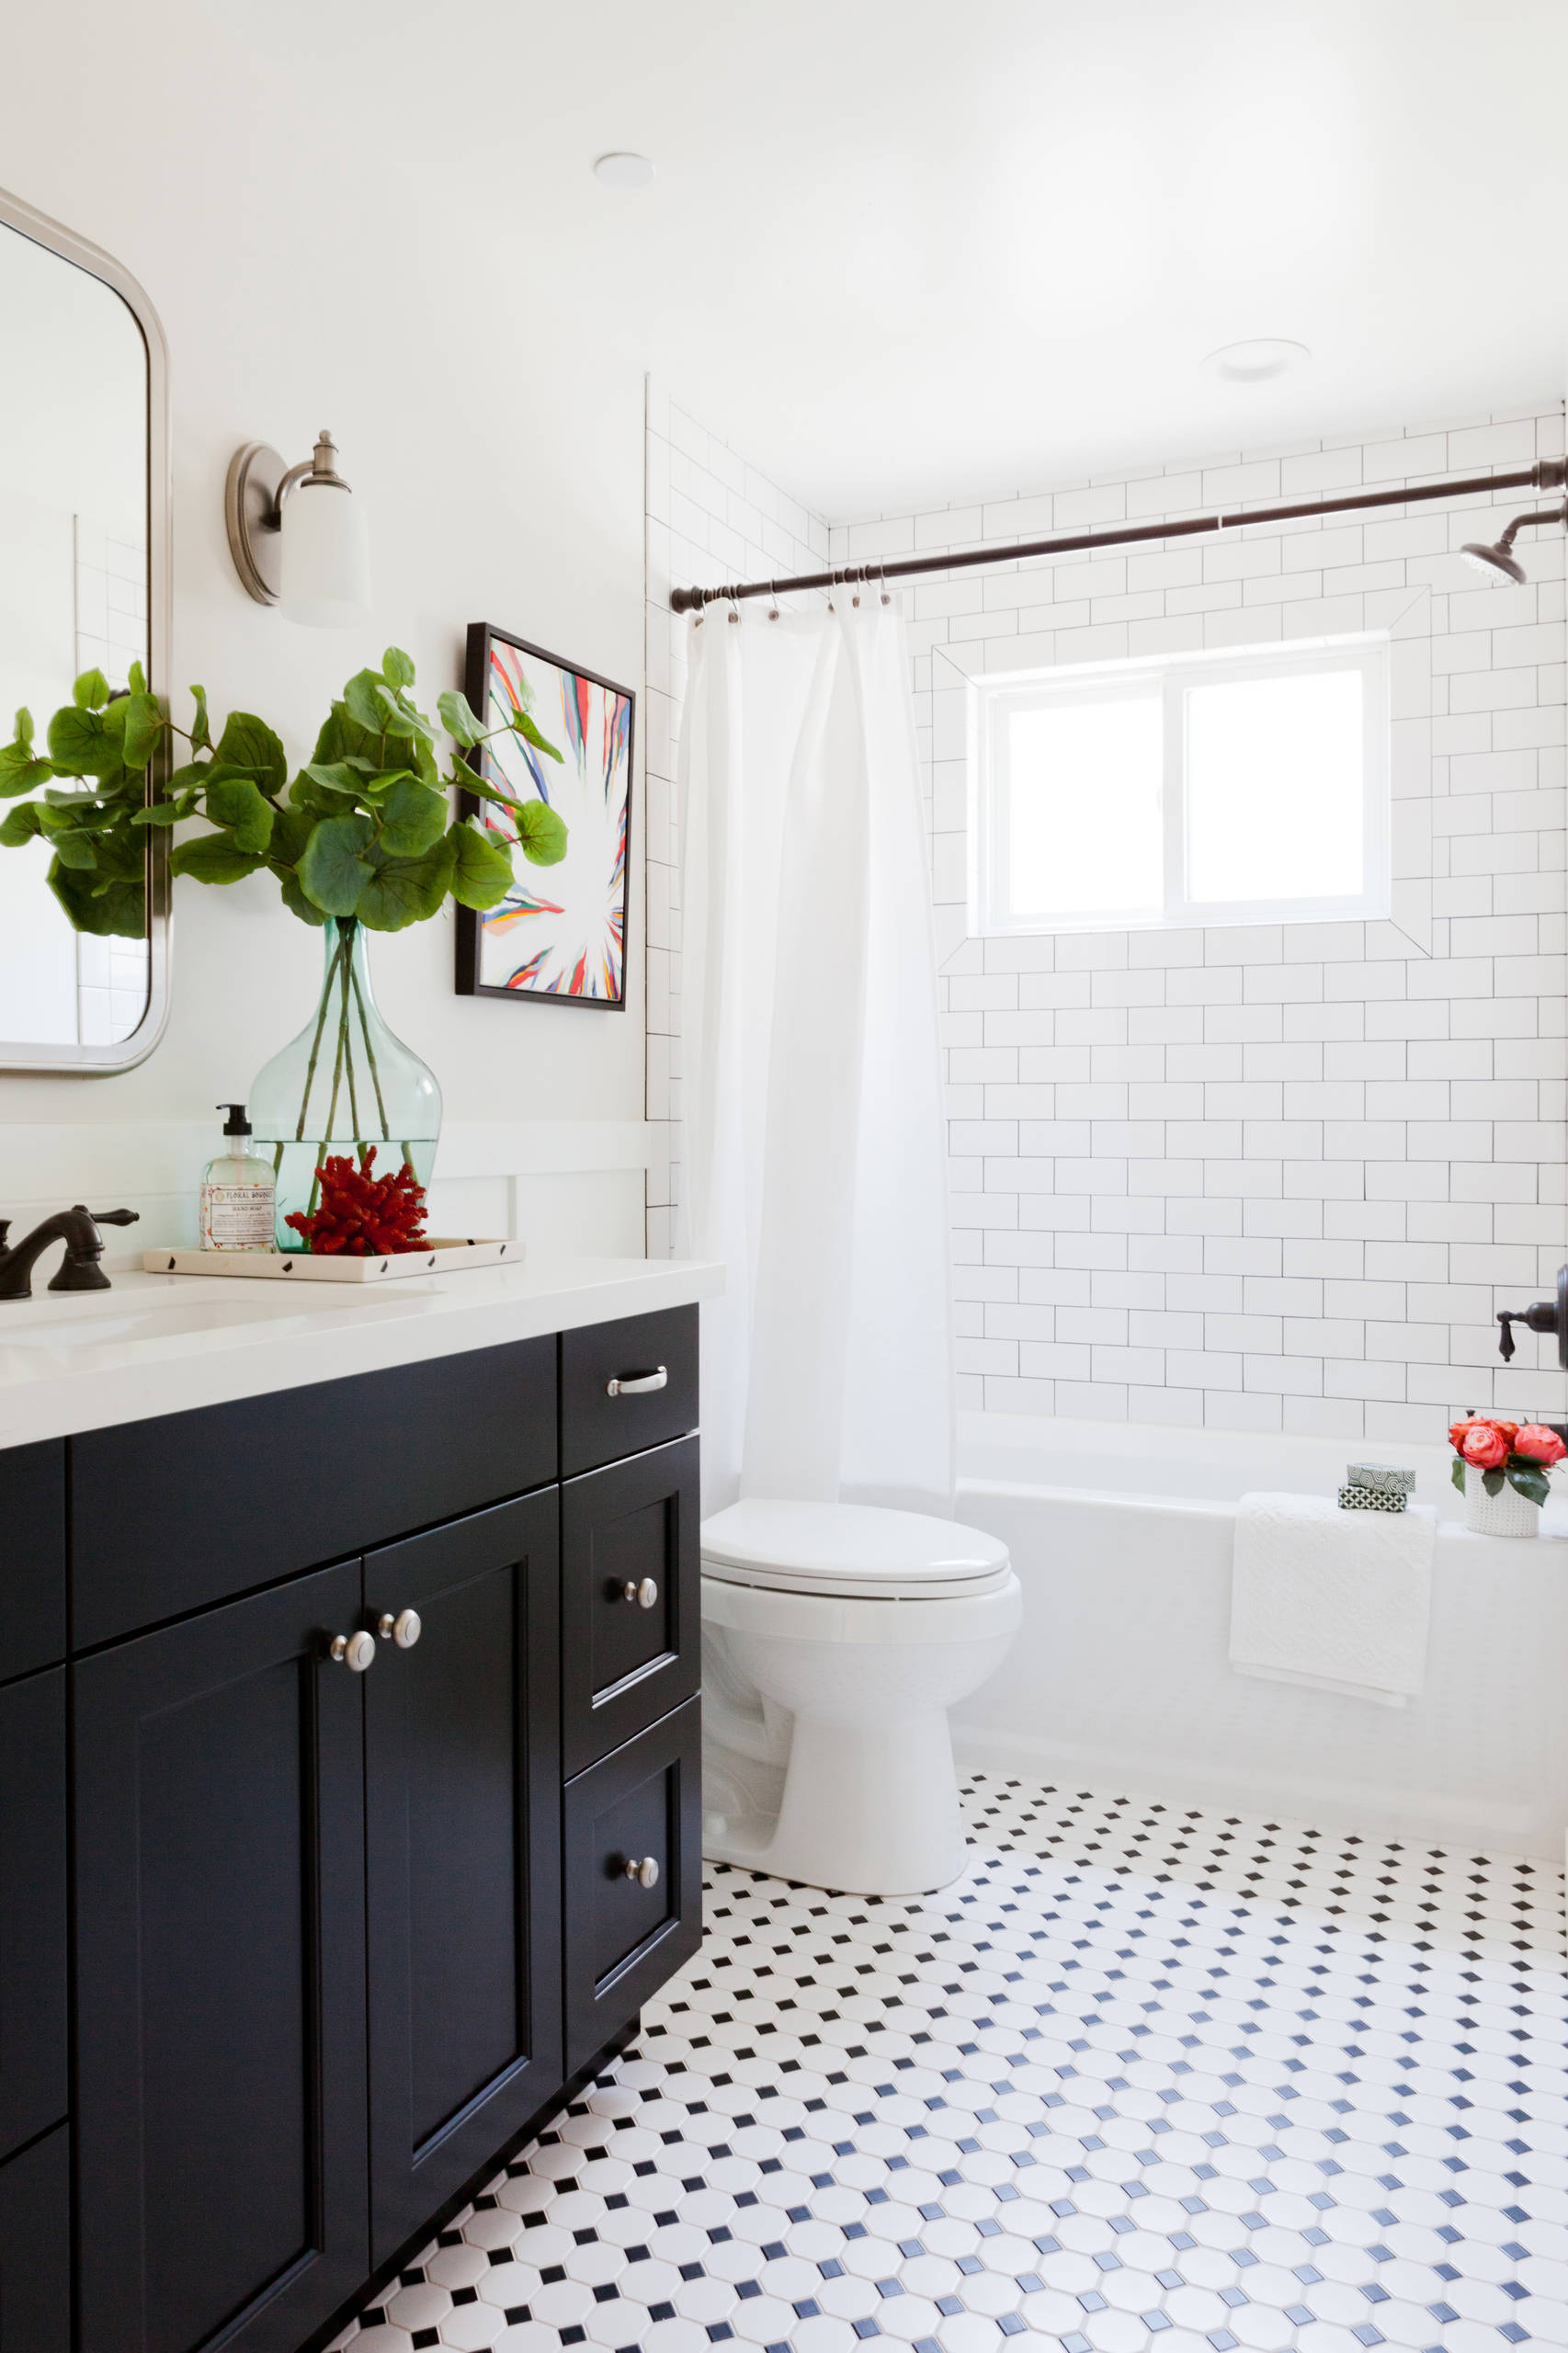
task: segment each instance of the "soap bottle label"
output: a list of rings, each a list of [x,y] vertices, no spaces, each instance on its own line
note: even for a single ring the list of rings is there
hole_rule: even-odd
[[[269,1250],[275,1246],[275,1188],[269,1184],[230,1184],[205,1182],[201,1187],[199,1214],[201,1247],[210,1249]]]

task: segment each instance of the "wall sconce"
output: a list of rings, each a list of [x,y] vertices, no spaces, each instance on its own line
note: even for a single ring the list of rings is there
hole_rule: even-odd
[[[256,441],[237,449],[229,468],[225,491],[225,514],[230,549],[242,583],[256,602],[278,606],[293,620],[311,627],[351,627],[368,619],[370,611],[369,564],[363,514],[334,465],[338,452],[324,428],[310,460],[287,469],[278,450]]]

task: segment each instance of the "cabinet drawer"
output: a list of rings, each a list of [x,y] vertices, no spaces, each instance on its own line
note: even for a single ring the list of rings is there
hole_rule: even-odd
[[[698,1308],[689,1306],[569,1331],[561,1335],[562,1474],[566,1478],[694,1431],[698,1423]],[[625,1384],[654,1381],[659,1385],[642,1389]]]
[[[568,1777],[585,1769],[694,1693],[699,1679],[699,1444],[695,1438],[676,1442],[571,1481],[562,1492],[562,1662],[563,1768]]]
[[[5,1532],[0,1555],[0,1681],[62,1660],[66,1651],[65,1494],[65,1443],[61,1439],[0,1450],[0,1527]]]
[[[0,2167],[0,2353],[70,2353],[71,2328],[69,2135],[63,2125]]]
[[[66,1802],[65,1670],[58,1667],[0,1690],[0,2158],[64,2117],[67,2106]]]
[[[70,1442],[74,1643],[83,1649],[544,1484],[557,1476],[555,1339],[545,1337],[93,1432]]]
[[[701,1927],[700,1795],[700,1701],[694,1698],[569,1784],[564,1794],[566,2062],[568,2074],[585,2064],[637,2011],[699,1945]]]

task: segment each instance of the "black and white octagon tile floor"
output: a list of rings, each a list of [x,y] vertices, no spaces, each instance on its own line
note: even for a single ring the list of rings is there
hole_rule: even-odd
[[[914,1900],[831,1895],[721,1866],[710,1869],[703,1950],[647,2014],[638,2045],[510,2167],[337,2342],[374,2353],[433,2347],[518,2353],[707,2353],[712,2346],[849,2353],[878,2335],[926,2353],[998,2353],[1009,2336],[1035,2336],[1075,2353],[1358,2352],[1376,2346],[1489,2353],[1528,2343],[1568,2347],[1568,2165],[1562,1874],[1547,1866],[975,1775],[964,1794],[972,1841],[968,1876],[937,1896]]]

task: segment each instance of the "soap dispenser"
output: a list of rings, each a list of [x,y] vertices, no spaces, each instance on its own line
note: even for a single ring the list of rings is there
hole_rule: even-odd
[[[229,1113],[222,1132],[229,1148],[207,1165],[200,1188],[199,1225],[201,1248],[214,1250],[269,1251],[275,1247],[275,1175],[268,1159],[250,1142],[252,1128],[242,1103],[217,1106]]]

